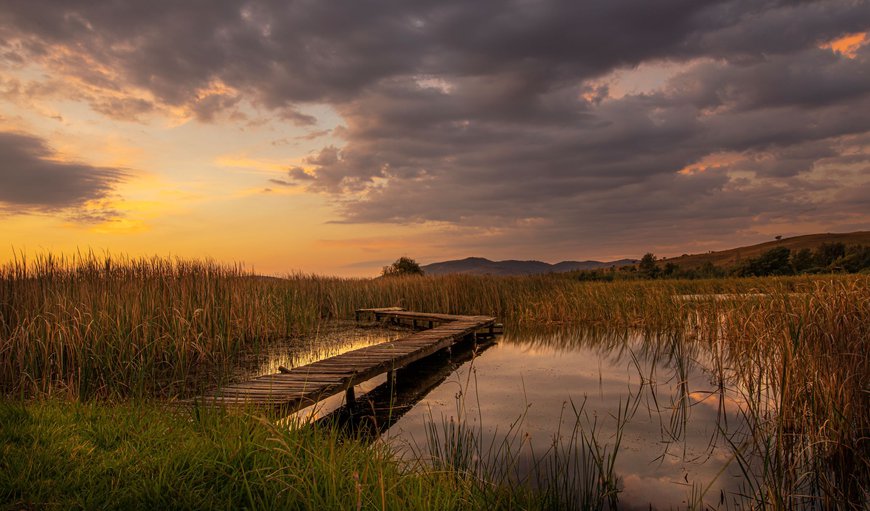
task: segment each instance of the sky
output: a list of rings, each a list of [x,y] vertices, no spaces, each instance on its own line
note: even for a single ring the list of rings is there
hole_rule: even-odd
[[[403,254],[423,263],[474,256],[496,259],[586,260],[704,252],[800,234],[870,230],[870,2],[850,0],[803,1],[731,0],[302,1],[78,1],[8,0],[0,6],[0,262],[21,254],[87,252],[239,261],[258,272],[278,275],[293,272],[369,277]]]

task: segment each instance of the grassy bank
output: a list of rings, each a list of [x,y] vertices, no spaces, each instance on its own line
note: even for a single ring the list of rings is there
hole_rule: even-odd
[[[295,430],[280,429],[252,416],[214,413],[169,413],[156,403],[90,404],[44,401],[26,403],[2,401],[0,405],[0,509],[446,509],[533,507],[529,494],[489,489],[449,473],[402,470],[385,448],[339,437],[335,431],[313,427]]]

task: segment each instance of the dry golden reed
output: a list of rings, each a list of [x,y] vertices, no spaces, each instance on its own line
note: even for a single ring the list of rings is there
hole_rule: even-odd
[[[803,295],[776,293],[768,299],[750,302],[721,311],[719,328],[715,331],[702,331],[700,338],[710,341],[722,340],[727,351],[727,378],[739,388],[744,398],[741,414],[746,423],[746,435],[735,436],[734,448],[748,481],[755,483],[752,492],[759,506],[779,509],[821,506],[825,508],[859,507],[870,489],[870,434],[870,304],[870,278],[856,277],[850,279],[818,279]]]
[[[633,326],[662,330],[682,327],[688,318],[714,318],[728,303],[673,300],[673,295],[717,293],[806,291],[813,289],[813,281],[805,278],[680,281],[582,282],[554,275],[523,277],[460,276],[363,279],[346,279],[296,274],[283,279],[257,276],[240,266],[164,258],[130,258],[88,253],[67,257],[44,255],[31,260],[21,257],[0,267],[0,387],[6,395],[67,394],[71,397],[177,395],[190,391],[195,382],[215,383],[243,350],[250,350],[273,339],[307,333],[326,320],[352,318],[356,307],[402,306],[411,310],[493,315],[511,324],[551,324],[580,323],[622,327]]]

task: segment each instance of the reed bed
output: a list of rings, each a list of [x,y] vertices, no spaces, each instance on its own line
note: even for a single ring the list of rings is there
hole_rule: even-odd
[[[723,431],[746,478],[746,496],[755,508],[859,508],[870,493],[870,357],[870,276],[846,276],[606,282],[582,282],[558,275],[523,277],[457,276],[366,279],[344,279],[296,274],[281,279],[254,275],[242,266],[172,259],[99,256],[89,253],[66,257],[43,255],[31,260],[21,257],[0,267],[0,391],[7,399],[53,396],[75,400],[98,398],[171,398],[189,395],[225,379],[242,354],[255,352],[275,340],[309,333],[336,319],[350,319],[359,307],[402,306],[412,310],[494,315],[516,328],[532,325],[577,325],[608,330],[642,329],[665,335],[648,336],[652,352],[667,351],[677,364],[703,360],[720,384],[739,393],[744,429]],[[702,299],[679,300],[677,295],[702,295]],[[735,295],[724,299],[703,299],[712,294]],[[609,344],[619,347],[621,335]]]
[[[777,294],[764,301],[748,302],[720,312],[718,329],[698,331],[703,342],[724,343],[725,361],[719,369],[722,380],[730,382],[742,397],[741,412],[746,428],[729,435],[737,460],[746,477],[747,491],[755,506],[774,509],[811,508],[821,509],[844,508],[860,509],[870,493],[870,313],[870,290],[866,277],[852,280],[817,280],[810,291],[800,296]]]
[[[0,269],[0,386],[6,393],[26,395],[62,393],[75,397],[122,395],[178,394],[201,373],[225,368],[243,348],[312,324],[313,319],[292,295],[301,288],[278,294],[273,283],[259,280],[240,267],[207,262],[158,259],[99,259],[92,255],[65,259],[45,256],[31,262],[21,259]]]
[[[671,380],[678,382],[672,396],[652,396],[660,414],[671,417],[662,424],[666,440],[678,444],[684,435],[692,401],[687,379],[691,366],[703,370],[718,389],[712,397],[719,402],[719,427],[710,444],[727,446],[744,477],[743,488],[735,501],[750,509],[864,509],[870,491],[870,278],[859,276],[846,279],[826,277],[806,282],[768,281],[766,287],[754,287],[752,295],[663,303],[679,320],[680,328],[671,331],[602,328],[596,325],[570,325],[560,331],[530,327],[524,334],[513,333],[524,345],[554,349],[592,348],[602,355],[634,361],[643,382],[652,382],[663,375],[645,374],[643,367],[660,363],[674,372]],[[514,484],[498,471],[515,463],[515,450],[510,432],[505,436],[507,447],[481,449],[479,430],[464,424],[458,411],[455,420],[431,420],[427,436],[436,463],[461,472],[493,472],[488,476],[504,484]],[[597,481],[606,480],[601,464],[588,464],[599,458],[582,435],[544,454],[554,456],[556,464],[542,483],[547,498],[555,498],[563,509],[577,502],[598,502],[609,494],[605,487],[585,486],[582,478],[560,486],[559,476],[570,472],[571,466],[586,465],[581,474],[599,474]],[[693,488],[692,503],[703,508],[704,487]],[[729,422],[726,417],[735,412],[740,420]],[[648,385],[647,392],[655,393],[656,385]],[[581,433],[595,430],[581,426]],[[674,292],[663,286],[659,291]]]
[[[296,274],[283,279],[257,276],[241,266],[163,258],[130,258],[88,253],[63,258],[49,254],[29,260],[22,256],[0,267],[0,390],[7,395],[29,396],[61,393],[75,398],[97,396],[176,396],[197,391],[201,385],[218,383],[241,353],[273,340],[311,332],[324,322],[338,318],[349,319],[358,307],[401,306],[414,310],[461,314],[491,314],[511,324],[597,324],[612,327],[639,326],[657,329],[680,328],[686,316],[685,309],[700,306],[673,301],[672,295],[779,290],[785,292],[810,288],[813,282],[806,278],[594,283],[585,283],[558,276],[511,278],[464,276],[412,278],[344,279]]]

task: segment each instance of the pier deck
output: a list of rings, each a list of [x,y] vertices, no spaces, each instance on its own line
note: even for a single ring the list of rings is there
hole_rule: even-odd
[[[466,316],[422,313],[406,311],[396,308],[381,308],[377,309],[360,309],[356,311],[357,319],[364,316],[372,317],[376,320],[392,320],[405,323],[410,322],[413,327],[426,326],[432,327],[396,340],[358,349],[279,373],[261,376],[248,381],[227,385],[197,399],[201,403],[219,405],[240,405],[272,409],[277,412],[290,414],[344,391],[349,402],[354,399],[353,386],[384,373],[392,375],[395,370],[450,346],[467,337],[477,335],[493,335],[496,331],[495,318],[484,316]]]

